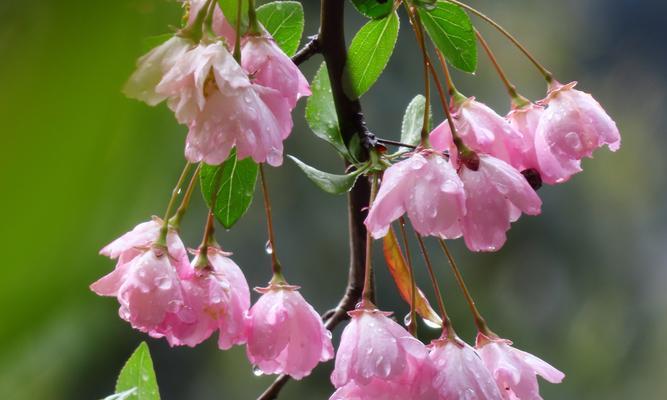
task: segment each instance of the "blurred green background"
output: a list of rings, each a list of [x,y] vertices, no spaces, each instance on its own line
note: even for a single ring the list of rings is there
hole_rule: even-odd
[[[164,0],[118,0],[107,2],[76,0],[4,1],[0,2],[0,115],[2,138],[0,165],[0,236],[3,258],[0,274],[0,399],[19,400],[99,399],[112,392],[117,372],[139,341],[147,339],[118,318],[116,300],[92,295],[87,285],[113,268],[113,263],[96,254],[103,245],[153,214],[161,214],[183,163],[184,130],[164,106],[153,108],[125,99],[119,92],[137,57],[144,52],[143,38],[163,33],[179,22],[179,4]],[[547,359],[568,374],[563,385],[542,385],[545,399],[663,399],[667,390],[667,277],[664,136],[667,77],[667,3],[657,0],[507,0],[470,1],[508,27],[563,81],[578,80],[582,89],[593,93],[619,124],[624,144],[616,155],[604,150],[583,164],[586,171],[565,185],[541,189],[545,212],[538,218],[525,217],[512,227],[508,244],[496,255],[469,254],[458,240],[453,247],[481,307],[494,330],[514,340],[517,346]],[[303,286],[303,294],[322,312],[337,302],[345,284],[347,256],[344,197],[330,197],[319,191],[288,161],[283,168],[269,170],[281,259],[290,282]],[[254,399],[272,379],[253,375],[242,348],[219,352],[213,339],[196,348],[169,349],[164,341],[149,340],[164,399]],[[381,81],[362,99],[370,128],[382,137],[397,138],[403,109],[422,86],[419,54],[407,21],[403,20],[398,49]],[[219,232],[219,240],[246,272],[251,286],[262,285],[269,279],[269,261],[264,253],[265,229],[261,203],[255,202],[247,216],[231,232]],[[543,96],[544,84],[528,63],[496,34],[478,22],[521,92],[535,100]],[[295,112],[296,127],[287,144],[287,151],[325,170],[340,171],[340,161],[303,126],[303,103]],[[481,66],[476,76],[455,75],[460,88],[504,113],[509,106],[501,85],[480,52]],[[455,325],[467,340],[472,340],[473,326],[443,258],[432,246]],[[332,391],[327,378],[333,366],[330,361],[301,383],[289,383],[282,399],[325,399]],[[376,263],[380,305],[402,317],[406,312],[379,258]],[[188,245],[196,245],[205,218],[200,199],[182,227]],[[303,1],[307,14],[306,34],[316,33],[319,1]],[[349,7],[349,37],[364,23]],[[311,78],[320,61],[309,61],[303,69]],[[423,269],[418,277],[429,294]]]

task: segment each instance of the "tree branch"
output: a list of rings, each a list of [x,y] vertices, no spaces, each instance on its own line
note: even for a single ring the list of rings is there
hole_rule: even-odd
[[[309,42],[303,47],[291,58],[293,63],[298,66],[312,57],[312,56],[321,52],[319,35],[315,35],[310,37],[309,38]]]
[[[344,86],[349,78],[345,70],[347,58],[344,30],[344,12],[345,0],[321,0],[321,20],[320,31],[295,57],[295,63],[299,63],[318,52],[322,54],[326,63],[331,85],[333,97],[342,137],[348,148],[354,136],[358,136],[364,146],[359,156],[364,162],[369,156],[369,149],[378,144],[375,136],[367,129],[358,99],[349,99],[344,90]],[[348,278],[348,283],[344,294],[335,309],[326,312],[323,316],[326,328],[332,330],[341,322],[349,318],[347,312],[353,309],[361,297],[365,275],[364,266],[366,254],[366,229],[363,222],[366,218],[370,194],[370,185],[368,179],[359,179],[348,195],[348,211],[350,255]],[[275,400],[290,377],[286,375],[281,375],[274,382],[257,400]]]

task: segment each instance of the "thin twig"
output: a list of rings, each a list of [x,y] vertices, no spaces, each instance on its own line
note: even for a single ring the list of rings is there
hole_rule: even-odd
[[[298,66],[309,59],[316,54],[321,53],[319,35],[311,36],[309,42],[295,54],[292,58],[292,62]]]

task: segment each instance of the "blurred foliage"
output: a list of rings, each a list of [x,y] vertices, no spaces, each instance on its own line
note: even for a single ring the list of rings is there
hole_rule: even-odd
[[[116,301],[93,296],[87,286],[114,266],[95,252],[104,244],[153,214],[161,214],[183,164],[184,130],[163,105],[154,109],[122,97],[120,88],[144,49],[143,38],[165,33],[180,20],[179,4],[164,0],[118,0],[110,2],[37,0],[29,2],[0,1],[0,116],[3,138],[0,161],[3,261],[0,271],[0,399],[96,399],[112,392],[117,372],[143,337],[118,318]],[[667,391],[667,301],[665,175],[665,116],[667,5],[657,0],[478,1],[474,3],[519,36],[564,81],[579,79],[581,89],[594,93],[615,118],[623,131],[623,148],[616,155],[603,150],[584,164],[585,172],[564,185],[541,190],[545,211],[539,218],[524,218],[512,228],[508,245],[496,255],[468,254],[459,242],[453,247],[471,287],[494,330],[514,340],[517,346],[541,356],[569,374],[563,385],[544,386],[545,399],[661,399]],[[289,281],[303,286],[303,293],[320,311],[328,308],[341,296],[346,276],[347,254],[344,198],[322,194],[289,162],[283,168],[268,170],[274,203],[279,251]],[[272,380],[253,376],[242,348],[220,353],[212,340],[195,349],[170,349],[163,341],[149,340],[164,399],[252,399]],[[370,128],[381,137],[399,139],[402,111],[422,87],[418,48],[405,20],[396,52],[379,82],[362,100]],[[219,232],[219,240],[246,272],[251,285],[263,285],[269,278],[269,261],[264,252],[264,219],[258,202],[231,232]],[[304,126],[302,104],[295,112],[296,126],[286,150],[322,170],[343,172],[338,157]],[[498,36],[475,20],[524,94],[536,100],[545,88],[528,63]],[[455,75],[460,89],[505,112],[509,104],[486,59],[481,59],[477,76]],[[456,327],[471,341],[472,323],[435,243],[431,243]],[[287,385],[285,399],[326,399],[331,390],[327,380],[333,364],[328,362],[302,383]],[[407,312],[382,262],[380,244],[376,243],[379,303],[401,317]],[[196,245],[205,217],[200,199],[182,225],[186,242]],[[318,1],[304,1],[307,35],[317,32]],[[349,7],[349,39],[366,20]],[[313,60],[304,66],[311,78],[320,62]],[[427,282],[422,268],[417,279]],[[436,106],[435,122],[443,117]]]

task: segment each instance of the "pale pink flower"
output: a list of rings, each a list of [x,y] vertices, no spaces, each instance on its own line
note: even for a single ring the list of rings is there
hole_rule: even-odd
[[[521,134],[517,131],[502,117],[490,108],[482,103],[476,101],[474,97],[458,102],[453,101],[451,106],[452,118],[458,135],[471,150],[492,155],[510,164],[514,165],[521,160],[521,154],[528,145]],[[454,149],[445,146],[451,143],[451,130],[448,122],[446,120],[431,133],[430,140],[434,148],[441,151]]]
[[[547,106],[535,133],[535,150],[541,173],[545,182],[550,183],[558,183],[566,181],[573,175],[581,171],[581,160],[586,157],[592,157],[593,151],[606,144],[611,151],[617,151],[620,147],[621,140],[619,130],[614,122],[596,100],[589,94],[574,89],[576,82],[563,85],[555,81],[551,85],[547,98],[540,103]]]
[[[399,381],[391,381],[376,379],[374,379],[364,386],[352,381],[341,387],[328,399],[331,400],[420,400],[433,400],[433,398],[425,397],[415,397],[411,391],[409,385]]]
[[[250,156],[257,162],[266,162],[274,166],[282,164],[283,140],[291,133],[292,123],[289,105],[278,91],[252,83],[241,67],[221,42],[208,45],[201,45],[187,52],[179,60],[161,81],[156,90],[169,98],[168,103],[180,123],[188,125],[189,129],[186,146],[186,156],[191,163],[203,161],[209,164],[218,165],[228,157],[232,147],[236,146],[238,158],[244,158]]]
[[[461,226],[465,242],[468,248],[473,251],[495,251],[504,245],[506,238],[506,233],[510,228],[511,222],[517,221],[522,212],[529,215],[538,215],[541,211],[541,200],[526,180],[524,176],[511,166],[503,161],[487,155],[480,155],[479,169],[474,171],[465,166],[461,167],[460,174],[465,190],[467,212],[463,219]]]
[[[533,169],[539,172],[540,168],[535,149],[535,135],[541,119],[545,111],[545,107],[532,103],[522,107],[518,107],[511,110],[507,117],[508,122],[514,129],[522,134],[527,146],[523,147],[521,160],[518,160],[513,166],[520,170]]]
[[[380,238],[387,234],[390,224],[406,212],[416,231],[423,235],[431,235],[446,238],[458,237],[452,230],[465,213],[465,199],[462,183],[451,163],[441,155],[430,151],[423,151],[393,165],[385,171],[377,196],[370,209],[365,223],[374,238]]]
[[[152,247],[159,237],[163,222],[160,218],[154,217],[149,221],[137,225],[132,231],[126,233],[103,248],[99,254],[118,260],[115,270],[92,284],[90,289],[102,296],[116,296],[128,269],[128,263]],[[187,252],[183,243],[175,230],[169,228],[167,236],[167,244],[169,259],[179,273],[183,273],[189,266]]]
[[[267,288],[257,289],[263,296],[253,305],[248,314],[247,337],[247,354],[250,361],[260,372],[268,374],[286,374],[298,380],[310,374],[317,364],[332,359],[334,355],[330,332],[325,328],[320,316],[298,291],[298,287],[282,284],[272,284]]]
[[[549,382],[554,383],[561,383],[565,376],[563,373],[542,360],[530,354],[511,347],[512,342],[504,339],[491,339],[480,333],[477,338],[477,350],[484,363],[495,379],[499,388],[505,399],[532,400],[541,400],[537,375],[541,376]]]
[[[191,268],[190,274],[182,279],[182,288],[184,300],[184,305],[178,312],[169,314],[158,329],[167,339],[171,345],[183,345],[194,346],[209,338],[217,329],[219,332],[218,347],[224,350],[228,349],[234,345],[244,344],[246,340],[245,329],[245,316],[250,304],[250,296],[248,284],[243,273],[236,263],[228,257],[230,253],[225,253],[217,247],[209,247],[207,256],[208,266],[203,268]],[[200,255],[191,263],[197,266]]]
[[[224,38],[227,43],[227,47],[230,48],[234,44],[236,35],[235,33],[235,29],[226,19],[216,0],[213,17],[212,26],[213,32],[220,37]],[[188,25],[193,24],[201,8],[206,2],[206,0],[189,0],[190,8],[188,18]]]
[[[335,361],[335,368],[331,376],[331,380],[335,387],[339,388],[353,382],[357,385],[364,386],[371,384],[375,380],[398,382],[405,384],[411,384],[421,369],[427,354],[425,346],[411,335],[401,326],[388,317],[391,313],[382,312],[376,309],[365,309],[361,308],[350,312],[351,320],[343,332]]]
[[[290,109],[294,108],[299,98],[312,94],[308,82],[299,69],[292,61],[277,45],[271,37],[259,36],[247,36],[242,47],[242,64],[245,71],[252,77],[254,83],[277,90],[288,102]]]
[[[177,312],[183,304],[183,299],[180,284],[176,270],[169,255],[160,249],[151,248],[141,252],[129,261],[119,265],[113,273],[103,278],[104,282],[99,281],[91,285],[91,289],[100,295],[111,296],[114,291],[120,304],[119,314],[121,318],[129,322],[133,327],[156,337],[162,337],[156,329],[164,320],[168,313]]]
[[[156,88],[166,72],[195,44],[188,39],[174,35],[173,37],[153,49],[137,61],[137,68],[123,88],[123,92],[127,97],[143,101],[149,105],[154,106],[163,101],[168,97],[163,94],[157,93]]]
[[[480,400],[502,400],[501,394],[491,375],[474,349],[462,341],[457,339],[440,339],[432,342],[429,356],[436,371],[432,384],[437,392],[437,400],[463,399]]]

